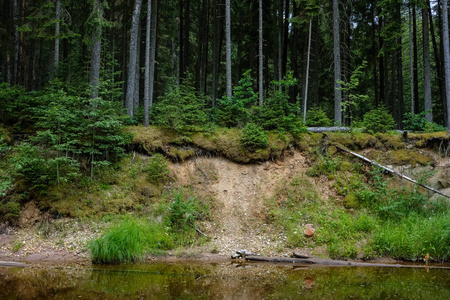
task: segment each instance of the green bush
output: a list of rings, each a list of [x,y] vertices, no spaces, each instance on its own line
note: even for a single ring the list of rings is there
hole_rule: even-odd
[[[149,158],[147,166],[145,167],[145,171],[148,175],[148,178],[149,182],[157,184],[157,183],[161,183],[167,180],[168,180],[170,171],[168,167],[169,167],[169,163],[165,157],[163,155],[159,154],[154,154],[153,156]]]
[[[242,128],[249,122],[251,115],[251,107],[257,103],[258,97],[252,88],[254,81],[251,77],[251,70],[247,70],[243,75],[238,84],[233,89],[233,94],[231,99],[224,98],[219,100],[218,108],[216,114],[216,120],[219,125],[229,127],[237,127]]]
[[[323,109],[319,107],[315,107],[307,111],[306,118],[306,125],[312,127],[327,127],[332,125],[332,120],[330,120]]]
[[[259,126],[253,123],[248,123],[242,130],[241,143],[245,148],[246,146],[249,150],[253,151],[260,148],[267,148],[268,146],[268,140],[267,133]]]
[[[169,205],[169,213],[168,218],[169,224],[173,231],[188,231],[195,228],[197,220],[198,221],[206,220],[210,215],[211,204],[206,201],[202,201],[199,197],[186,197],[181,189],[174,194],[174,199]]]
[[[384,107],[379,107],[379,108],[372,110],[364,115],[364,125],[367,131],[375,133],[376,132],[381,132],[383,133],[394,128],[395,124],[394,118],[392,116]]]
[[[152,107],[152,117],[154,124],[163,127],[173,129],[180,133],[185,134],[193,132],[202,131],[202,126],[206,123],[208,118],[205,109],[205,99],[197,95],[194,88],[189,80],[185,80],[181,86],[175,86],[161,98],[159,102]]]
[[[415,114],[411,112],[405,113],[403,122],[405,131],[406,130],[431,132],[444,131],[448,130],[446,128],[433,122],[429,122],[425,117],[427,113],[426,111],[417,114]]]
[[[9,222],[13,224],[16,224],[20,216],[21,212],[21,210],[20,203],[12,201],[4,203],[0,200],[0,219],[5,222]]]

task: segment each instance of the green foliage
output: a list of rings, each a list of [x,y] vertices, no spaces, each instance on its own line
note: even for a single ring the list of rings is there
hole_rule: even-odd
[[[381,106],[381,107],[370,111],[364,115],[364,125],[367,131],[375,133],[376,132],[381,132],[383,133],[394,128],[395,122],[392,116],[385,108]]]
[[[35,116],[31,113],[29,109],[40,105],[40,104],[37,98],[33,96],[33,93],[26,92],[24,88],[19,86],[10,87],[7,83],[0,83],[0,123],[12,126],[17,130],[20,130],[27,127],[32,124]]]
[[[355,113],[356,108],[362,107],[369,97],[366,95],[356,93],[360,82],[360,78],[363,74],[363,69],[367,66],[367,61],[363,61],[363,63],[355,69],[348,82],[340,81],[341,87],[342,92],[344,97],[342,103],[342,111],[346,114],[352,119]]]
[[[251,115],[251,107],[255,105],[258,100],[258,96],[253,90],[254,79],[253,81],[250,74],[251,70],[247,70],[243,75],[243,76],[240,80],[238,85],[234,86],[233,91],[233,95],[231,99],[224,98],[219,100],[219,105],[217,111],[217,123],[223,126],[230,127],[237,127],[242,128],[249,122]]]
[[[318,177],[322,175],[326,175],[327,176],[331,175],[335,175],[336,173],[339,169],[341,162],[339,158],[332,158],[327,155],[323,156],[318,156],[312,167],[312,168],[307,171],[307,175],[313,177]]]
[[[406,130],[431,132],[444,131],[448,130],[446,128],[433,122],[429,122],[425,117],[428,112],[426,111],[425,111],[417,114],[415,114],[411,112],[405,113],[403,122],[405,131]]]
[[[399,220],[388,220],[385,225],[375,233],[375,241],[376,249],[383,255],[388,255],[399,259],[416,260],[424,257],[428,252],[433,260],[447,260],[450,256],[450,214],[447,213],[443,214],[435,214],[427,218],[415,213],[410,214],[406,217]]]
[[[24,182],[28,190],[44,193],[49,186],[58,183],[58,180],[66,182],[74,178],[78,175],[77,170],[78,165],[74,160],[69,157],[54,157],[47,151],[28,143],[22,143],[16,150],[15,154],[10,159],[10,163],[13,177]]]
[[[267,148],[268,146],[268,140],[267,133],[259,126],[253,123],[248,123],[242,130],[241,142],[244,147],[246,147],[252,151],[253,151],[259,148]]]
[[[306,118],[306,125],[312,127],[327,127],[332,125],[332,120],[328,118],[328,117],[325,112],[321,107],[315,107],[307,111]]]
[[[188,197],[180,190],[173,195],[174,199],[169,205],[169,210],[168,221],[170,226],[173,231],[188,231],[194,229],[197,221],[205,220],[210,216],[211,204],[203,199],[195,196]]]
[[[202,130],[202,126],[206,123],[207,119],[205,108],[205,100],[196,94],[195,90],[190,81],[186,79],[182,85],[173,87],[161,98],[159,102],[152,107],[152,118],[155,125],[174,129],[180,133],[190,133],[200,131]]]
[[[5,222],[9,222],[13,224],[16,224],[20,216],[21,212],[21,210],[20,203],[13,201],[9,201],[5,203],[2,201],[0,201],[0,219]]]
[[[123,130],[123,122],[126,118],[122,113],[117,104],[113,102],[104,100],[100,98],[92,99],[86,97],[72,96],[61,90],[49,90],[46,94],[41,95],[40,100],[47,105],[34,109],[35,114],[39,116],[36,126],[40,129],[33,140],[66,157],[70,154],[78,158],[79,161],[88,161],[92,170],[95,165],[107,165],[111,162],[123,156],[124,152],[124,146],[131,140],[131,136]]]
[[[145,167],[145,171],[148,175],[148,178],[149,182],[154,183],[160,183],[165,181],[168,180],[170,171],[168,167],[170,165],[169,164],[166,158],[160,154],[154,154],[153,156],[149,158],[147,166]]]
[[[92,262],[96,264],[104,264],[125,263],[134,262],[142,259],[145,253],[158,249],[163,250],[170,249],[174,246],[171,238],[164,229],[161,224],[152,223],[147,221],[141,221],[131,218],[127,218],[110,229],[100,238],[94,240],[89,245],[91,252]]]

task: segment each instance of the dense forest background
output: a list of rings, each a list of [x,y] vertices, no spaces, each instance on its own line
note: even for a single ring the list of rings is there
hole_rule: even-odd
[[[84,1],[62,0],[47,1],[37,0],[0,0],[0,81],[12,86],[19,85],[30,91],[40,91],[52,84],[56,84],[70,94],[88,94],[92,99],[100,95],[105,100],[120,103],[137,122],[149,122],[148,109],[168,95],[176,87],[188,85],[206,108],[216,108],[223,99],[230,99],[238,93],[254,92],[247,98],[246,106],[261,105],[278,91],[284,92],[291,104],[296,105],[298,117],[313,108],[320,109],[335,123],[348,125],[363,120],[364,113],[383,105],[394,118],[397,128],[403,128],[405,116],[419,115],[442,126],[447,126],[447,102],[445,82],[445,54],[448,49],[444,32],[448,33],[447,16],[447,1],[355,0],[328,1],[318,0],[263,0],[259,1],[211,0],[152,0],[90,0]]]

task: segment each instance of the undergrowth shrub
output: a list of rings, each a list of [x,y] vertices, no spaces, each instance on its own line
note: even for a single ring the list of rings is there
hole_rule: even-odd
[[[170,170],[169,169],[169,163],[166,158],[162,155],[158,153],[150,157],[146,166],[144,170],[148,175],[148,181],[152,183],[161,183],[169,179]]]
[[[307,111],[306,118],[306,125],[312,127],[327,127],[332,125],[332,120],[328,118],[328,117],[325,112],[321,107],[315,107]]]
[[[205,109],[205,99],[196,94],[194,86],[187,78],[180,86],[174,85],[164,96],[159,99],[158,103],[152,106],[152,119],[154,124],[160,126],[167,128],[174,129],[178,132],[184,134],[201,131],[208,118]]]
[[[251,151],[253,151],[260,148],[267,148],[268,146],[268,140],[267,133],[259,126],[253,123],[249,123],[242,129],[241,144],[245,147],[246,147]]]
[[[168,206],[169,211],[168,218],[168,222],[170,226],[173,231],[184,231],[195,230],[196,225],[198,221],[202,221],[207,219],[211,216],[211,212],[212,204],[207,200],[200,197],[187,195],[184,191],[179,190],[174,193],[173,197],[173,201]]]
[[[391,114],[385,108],[381,106],[381,107],[370,111],[364,115],[364,121],[363,123],[367,131],[374,133],[379,132],[383,133],[393,129],[395,125],[395,121]]]
[[[431,132],[444,131],[448,130],[445,127],[440,125],[433,122],[429,122],[425,116],[429,112],[425,111],[417,114],[410,112],[404,114],[404,120],[403,118],[404,129],[406,130]]]

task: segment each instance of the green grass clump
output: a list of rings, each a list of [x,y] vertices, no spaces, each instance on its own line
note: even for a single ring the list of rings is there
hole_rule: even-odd
[[[374,242],[377,250],[383,255],[393,256],[398,259],[412,260],[414,261],[424,257],[428,252],[433,260],[447,260],[450,255],[450,213],[445,213],[427,217],[417,214],[412,214],[400,220],[389,220],[375,233]]]
[[[162,225],[155,223],[151,223],[130,218],[124,220],[107,231],[104,236],[97,239],[90,243],[90,247],[93,264],[103,264],[126,263],[138,261],[142,259],[146,253],[151,253],[160,250],[164,250],[173,248],[173,241],[164,229]]]

